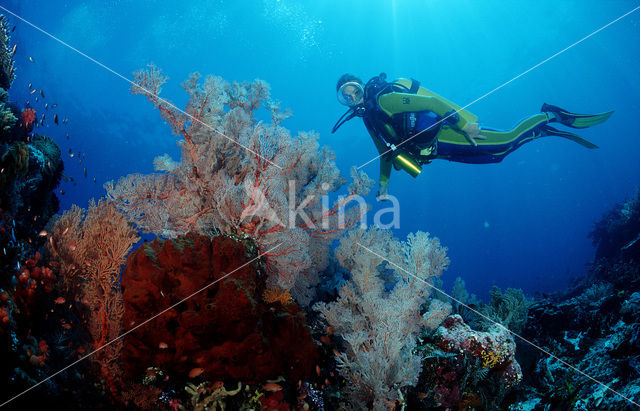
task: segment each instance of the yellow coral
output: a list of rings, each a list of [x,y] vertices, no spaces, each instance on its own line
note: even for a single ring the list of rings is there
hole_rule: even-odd
[[[270,304],[276,302],[280,302],[283,306],[289,304],[293,302],[292,296],[288,290],[284,290],[276,288],[271,288],[273,289],[268,289],[264,291],[263,295],[263,299],[266,303]]]
[[[499,364],[503,361],[503,358],[495,352],[491,351],[482,351],[481,356],[482,363],[483,367],[491,369]]]

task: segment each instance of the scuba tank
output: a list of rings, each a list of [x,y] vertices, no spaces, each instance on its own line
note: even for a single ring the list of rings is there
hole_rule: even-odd
[[[401,84],[393,82],[386,82],[386,73],[383,73],[370,79],[364,87],[363,102],[348,109],[338,120],[331,131],[334,133],[346,122],[355,117],[362,117],[368,130],[373,137],[390,150],[383,155],[392,157],[392,163],[397,170],[404,170],[413,177],[417,177],[422,172],[422,165],[416,161],[408,151],[403,149],[398,149],[391,139],[396,139],[395,143],[402,144],[402,137],[398,138],[389,123],[394,123],[391,118],[378,107],[377,99],[380,94],[388,92],[399,91],[411,93],[415,93],[420,84],[415,80],[411,89]]]

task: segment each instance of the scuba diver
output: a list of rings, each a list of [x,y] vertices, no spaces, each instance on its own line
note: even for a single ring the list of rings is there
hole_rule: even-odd
[[[380,154],[380,174],[378,198],[382,199],[386,196],[392,166],[397,170],[404,170],[415,178],[421,173],[423,165],[437,158],[457,162],[479,164],[500,162],[509,154],[528,141],[547,136],[557,136],[569,139],[588,148],[598,148],[594,144],[570,132],[559,130],[548,125],[555,122],[573,128],[586,128],[606,121],[614,111],[598,114],[575,114],[544,102],[540,113],[524,119],[511,130],[501,131],[479,126],[477,116],[423,87],[415,79],[400,79],[387,83],[385,74],[381,73],[364,84],[357,76],[345,74],[339,78],[336,89],[339,102],[349,108],[335,124],[331,133],[336,132],[342,124],[355,117],[361,117]]]

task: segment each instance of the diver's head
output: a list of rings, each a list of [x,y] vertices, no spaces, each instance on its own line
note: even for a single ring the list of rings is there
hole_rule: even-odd
[[[338,80],[336,87],[338,101],[345,106],[353,107],[363,102],[364,90],[362,81],[357,77],[348,73],[341,76]]]

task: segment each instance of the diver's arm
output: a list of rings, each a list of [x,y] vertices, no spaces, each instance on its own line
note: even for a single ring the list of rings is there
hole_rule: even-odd
[[[377,196],[378,199],[387,195],[387,189],[392,169],[392,162],[388,152],[391,150],[375,138],[374,140],[375,144],[378,151],[380,155],[380,165],[379,186],[379,190]]]
[[[439,99],[437,97],[395,92],[380,95],[378,102],[381,108],[390,115],[406,112],[415,112],[428,110],[443,118],[449,116],[450,123],[454,124],[458,129],[463,130],[470,123],[462,116],[450,114],[456,112],[456,108],[446,102]]]
[[[392,165],[392,162],[389,156],[389,152],[393,150],[386,142],[384,139],[371,124],[365,121],[365,126],[371,137],[377,150],[380,155],[380,171],[379,184],[381,189],[386,195],[386,190],[390,177]]]
[[[384,187],[388,186],[389,181],[392,168],[392,161],[386,156],[382,156],[380,159],[380,170],[379,185]]]

